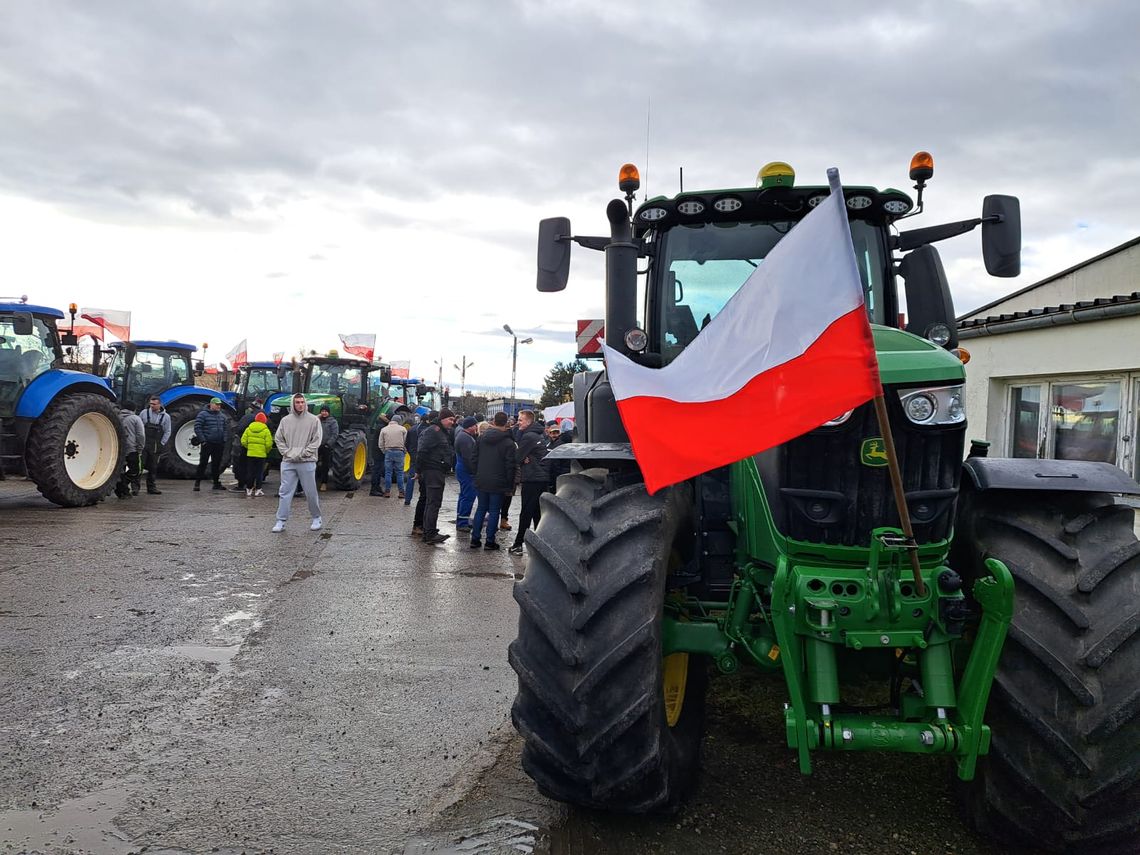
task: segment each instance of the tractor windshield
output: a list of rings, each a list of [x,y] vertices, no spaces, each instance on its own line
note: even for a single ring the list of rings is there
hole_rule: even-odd
[[[0,316],[0,417],[11,416],[15,409],[15,404],[23,388],[38,375],[51,368],[57,357],[54,331],[44,320],[33,316],[31,320],[31,328],[28,332],[12,315]]]
[[[767,222],[708,223],[676,226],[663,235],[658,253],[659,296],[654,314],[660,333],[662,360],[667,363],[677,356],[718,313],[779,241],[796,223],[788,222]],[[886,267],[880,233],[876,226],[857,220],[850,223],[857,262],[866,294],[866,303],[873,322],[883,323]]]
[[[360,404],[363,399],[363,372],[359,367],[333,364],[312,364],[308,392],[334,395],[341,398],[346,409]]]
[[[116,347],[106,375],[111,379],[112,387],[128,406],[139,409],[152,394],[158,394],[171,387],[190,384],[192,376],[190,358],[184,351],[163,348],[135,350],[128,363],[128,348]]]
[[[256,397],[263,400],[270,394],[281,392],[292,392],[292,374],[283,370],[279,376],[278,369],[265,367],[257,367],[241,371],[235,386],[236,395],[247,400]]]

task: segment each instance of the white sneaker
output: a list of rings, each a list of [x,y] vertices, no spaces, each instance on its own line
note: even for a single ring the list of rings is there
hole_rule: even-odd
[[[285,522],[281,520],[277,520],[274,525],[272,529],[272,533],[279,533],[284,531],[285,527]]]
[[[316,531],[320,530],[322,527],[322,517],[318,517],[313,519],[311,526],[310,525],[311,530]]]
[[[258,488],[254,493],[254,497],[263,497],[264,493],[262,489]]]
[[[251,498],[253,495],[253,491],[250,487],[246,489],[246,494],[247,498]]]

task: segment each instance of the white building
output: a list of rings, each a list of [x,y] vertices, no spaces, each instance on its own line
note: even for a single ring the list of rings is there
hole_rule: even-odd
[[[1113,463],[1140,478],[1140,457],[1135,448],[1140,435],[1140,236],[1109,251],[984,306],[958,319],[960,345],[972,355],[967,367],[966,398],[970,438],[989,440],[991,456],[1095,460]]]

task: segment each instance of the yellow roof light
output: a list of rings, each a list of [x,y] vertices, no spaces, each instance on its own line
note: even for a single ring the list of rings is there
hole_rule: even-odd
[[[626,163],[621,168],[619,172],[619,189],[624,193],[631,194],[637,191],[640,187],[640,179],[638,167],[631,163]]]
[[[767,164],[761,168],[757,176],[757,187],[763,189],[782,186],[789,187],[794,185],[795,174],[794,170],[788,163],[776,161]]]

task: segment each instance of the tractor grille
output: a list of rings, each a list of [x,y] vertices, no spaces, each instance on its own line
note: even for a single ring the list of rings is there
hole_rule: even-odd
[[[835,545],[867,546],[874,527],[899,525],[887,467],[865,465],[860,458],[864,440],[880,437],[873,402],[857,409],[843,426],[819,429],[755,457],[778,528],[791,539]],[[945,428],[916,426],[906,418],[894,390],[887,389],[885,397],[916,539],[921,544],[950,537],[961,471],[966,423]]]

